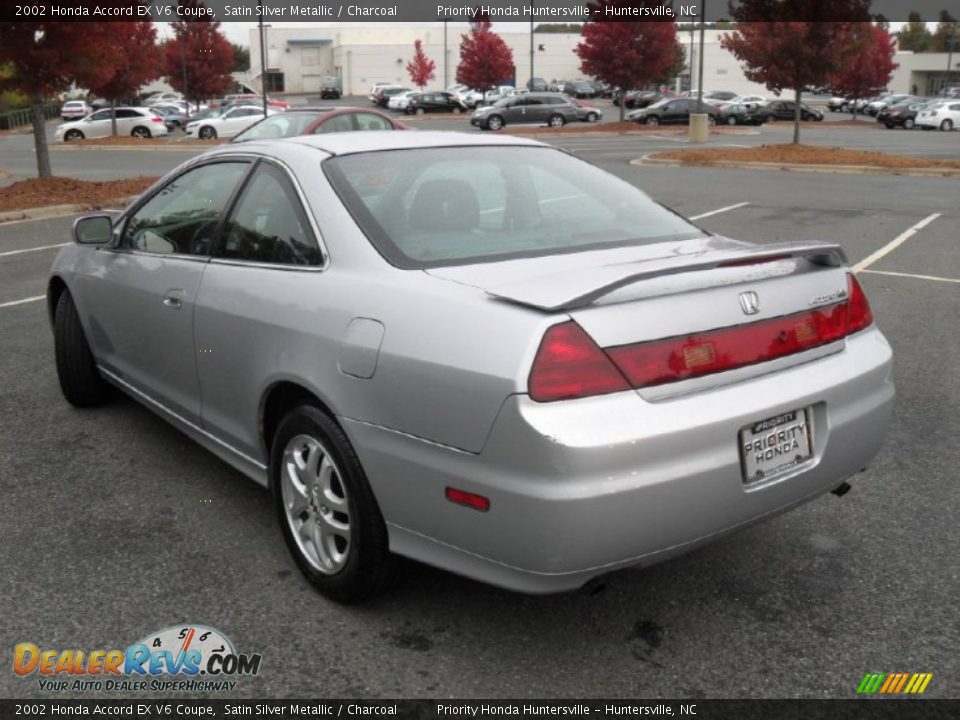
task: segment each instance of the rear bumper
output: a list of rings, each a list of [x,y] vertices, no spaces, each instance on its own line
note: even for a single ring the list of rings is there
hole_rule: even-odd
[[[845,351],[773,374],[666,401],[647,403],[631,392],[562,403],[539,404],[522,395],[507,398],[482,452],[475,456],[371,425],[342,421],[365,467],[389,527],[393,551],[484,581],[525,592],[549,592],[575,589],[592,578],[625,566],[650,564],[687,551],[722,534],[783,511],[830,490],[865,467],[880,449],[892,412],[894,395],[889,344],[875,328],[847,339]],[[787,472],[752,486],[743,483],[738,442],[738,430],[759,420],[797,408],[812,408],[814,457]],[[454,505],[443,497],[447,485],[489,497],[491,509],[485,513]]]

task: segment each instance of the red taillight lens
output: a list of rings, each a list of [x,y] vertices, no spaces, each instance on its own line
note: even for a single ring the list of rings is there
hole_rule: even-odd
[[[871,308],[864,292],[856,277],[851,274],[848,277],[847,323],[846,334],[852,334],[867,327],[873,323],[873,318]]]
[[[488,511],[490,507],[490,502],[487,497],[450,487],[446,487],[445,492],[446,497],[449,501],[484,512]]]
[[[578,398],[615,392],[630,389],[630,385],[599,346],[594,342],[578,324],[572,321],[549,328],[545,334],[533,364],[529,379],[529,392],[532,399],[541,402]]]
[[[155,116],[151,118],[153,122],[159,123],[163,123],[165,121],[161,118]]]

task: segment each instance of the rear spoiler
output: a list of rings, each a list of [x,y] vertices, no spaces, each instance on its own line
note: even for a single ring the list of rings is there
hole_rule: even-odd
[[[486,292],[491,296],[514,303],[552,312],[568,310],[584,306],[618,289],[643,280],[677,274],[786,259],[803,258],[815,264],[837,268],[847,264],[847,257],[842,247],[836,244],[819,242],[785,242],[758,246],[745,246],[741,248],[706,251],[688,255],[624,263],[563,272],[538,278],[489,288]]]

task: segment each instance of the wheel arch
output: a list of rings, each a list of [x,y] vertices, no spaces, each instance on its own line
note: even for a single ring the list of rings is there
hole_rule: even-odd
[[[323,400],[319,395],[304,384],[291,380],[283,379],[274,382],[266,388],[261,399],[259,413],[259,434],[265,457],[269,466],[272,445],[276,432],[285,415],[296,406],[307,403],[314,405],[325,414],[336,424],[343,429],[329,403]]]
[[[63,278],[58,275],[52,275],[48,282],[47,289],[47,304],[48,316],[51,326],[54,324],[56,309],[60,299],[64,292],[70,290]]]

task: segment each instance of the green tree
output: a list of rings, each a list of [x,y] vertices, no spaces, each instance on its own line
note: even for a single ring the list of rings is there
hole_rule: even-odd
[[[932,42],[932,37],[921,17],[918,12],[909,12],[907,24],[899,31],[899,49],[903,51],[911,51],[919,53],[928,51]]]
[[[946,10],[940,11],[940,20],[936,29],[932,36],[931,51],[936,52],[945,53],[950,51],[951,41],[953,44],[953,51],[957,52],[960,41],[960,29],[956,20]]]
[[[234,60],[232,72],[244,72],[250,70],[250,53],[249,48],[235,43],[231,43],[234,55]]]

